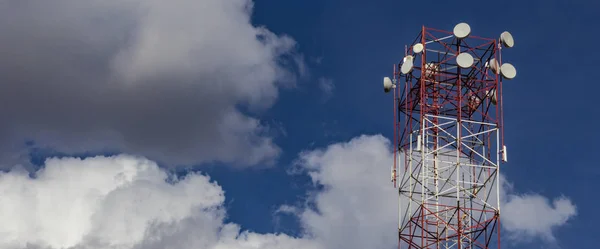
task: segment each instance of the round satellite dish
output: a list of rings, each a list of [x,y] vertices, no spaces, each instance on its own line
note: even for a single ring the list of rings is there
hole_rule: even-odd
[[[456,37],[460,39],[462,39],[468,37],[471,31],[470,26],[466,23],[458,23],[454,28],[453,32]]]
[[[500,71],[503,77],[510,80],[511,79],[513,79],[516,75],[516,70],[514,66],[509,63],[505,63],[500,67]]]
[[[403,74],[407,74],[411,72],[413,68],[413,57],[409,55],[404,58],[404,62],[401,67],[401,73]]]
[[[390,91],[391,89],[395,88],[395,86],[392,82],[392,80],[388,77],[384,77],[383,81],[384,91],[386,93]]]
[[[504,46],[508,48],[512,48],[514,45],[514,40],[512,36],[508,31],[504,31],[500,36],[500,40]]]
[[[486,96],[488,96],[489,97],[492,104],[496,105],[497,103],[497,95],[495,89],[493,89],[489,91],[486,91]]]
[[[495,58],[491,58],[487,64],[489,68],[491,68],[494,74],[497,74],[499,71],[500,66],[498,62]]]
[[[474,62],[474,60],[472,56],[468,53],[460,53],[456,58],[457,64],[462,68],[468,68],[472,66]]]
[[[423,44],[419,43],[418,43],[414,45],[413,48],[413,52],[417,54],[422,52],[424,48]]]

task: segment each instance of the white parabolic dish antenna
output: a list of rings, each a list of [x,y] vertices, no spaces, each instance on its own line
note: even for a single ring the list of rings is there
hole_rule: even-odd
[[[395,86],[392,82],[392,80],[388,77],[384,77],[383,82],[384,88],[384,92],[388,92],[393,88],[395,88]]]
[[[424,48],[423,44],[419,43],[418,43],[414,45],[413,48],[413,52],[417,54],[422,52]]]
[[[489,98],[490,96],[491,103],[495,105],[497,104],[497,95],[495,89],[493,89],[489,91],[486,91],[486,94]]]
[[[494,74],[497,74],[499,71],[500,66],[497,60],[494,59],[496,58],[491,58],[489,61],[489,66],[492,70]]]
[[[454,28],[453,32],[456,37],[460,39],[462,39],[468,37],[471,31],[471,30],[470,26],[466,23],[458,23]]]
[[[457,64],[462,68],[468,68],[472,66],[474,61],[473,57],[468,53],[460,53],[456,58]]]
[[[511,79],[513,79],[516,75],[516,70],[514,66],[512,64],[508,63],[503,63],[500,69],[500,70],[503,77],[510,80]]]
[[[504,46],[508,48],[512,48],[514,45],[514,40],[512,36],[508,31],[504,31],[500,36],[500,40]]]
[[[413,68],[413,57],[409,55],[404,58],[404,62],[401,67],[401,73],[403,74],[407,74],[411,72]]]

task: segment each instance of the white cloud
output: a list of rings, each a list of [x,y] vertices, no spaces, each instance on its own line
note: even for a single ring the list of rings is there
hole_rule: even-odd
[[[325,186],[325,190],[314,194],[314,202],[318,210],[306,209],[300,216],[303,225],[307,233],[311,234],[327,248],[395,248],[397,244],[397,192],[389,183],[389,166],[392,161],[388,141],[380,136],[361,136],[346,143],[334,144],[323,150],[307,152],[301,156],[301,164],[308,172],[314,182]]]
[[[224,193],[220,187],[206,176],[193,174],[178,180],[171,178],[153,162],[140,158],[127,156],[89,158],[84,160],[74,159],[52,159],[47,161],[44,169],[38,172],[36,178],[31,179],[25,171],[14,170],[0,176],[0,221],[4,224],[0,229],[0,248],[7,248],[108,248],[215,248],[319,248],[314,241],[293,238],[286,235],[264,234],[241,232],[238,224],[224,224],[225,212],[223,208]],[[175,180],[173,184],[166,183]]]
[[[313,234],[329,248],[391,248],[397,245],[397,236],[398,208],[397,193],[390,181],[390,166],[393,162],[389,141],[381,136],[360,136],[347,143],[334,144],[325,149],[304,153],[301,166],[307,170],[315,183],[324,185],[325,191],[314,194],[314,199],[318,212],[307,209],[300,216],[306,231]],[[554,200],[554,208],[548,204],[548,198],[540,195],[524,194],[517,194],[506,180],[506,176],[501,176],[501,221],[505,230],[509,232],[510,238],[518,240],[539,238],[549,242],[555,240],[551,230],[562,226],[575,215],[575,207],[567,197],[561,197]],[[490,200],[496,199],[494,194]]]
[[[332,79],[324,77],[321,77],[318,79],[318,83],[319,87],[323,94],[325,99],[326,99],[330,98],[333,93],[334,89],[335,89],[335,85]]]
[[[503,217],[502,221],[505,228],[510,231],[510,237],[518,241],[529,241],[537,237],[551,243],[556,241],[553,230],[565,224],[577,214],[576,207],[569,198],[562,196],[553,199],[551,203],[549,198],[536,194],[528,194],[524,195],[514,194],[510,194],[507,201],[503,206]]]
[[[253,116],[240,111],[237,107],[242,106],[256,113],[269,107],[277,100],[279,87],[293,85],[296,77],[307,73],[302,57],[295,53],[295,41],[287,36],[274,34],[265,28],[251,25],[252,0],[119,0],[113,1],[91,0],[55,0],[49,6],[45,1],[5,2],[0,10],[0,53],[5,55],[0,60],[0,98],[6,101],[0,107],[0,113],[6,120],[0,127],[0,152],[5,159],[21,148],[11,148],[27,139],[35,139],[37,146],[54,148],[61,152],[72,153],[110,149],[144,156],[169,164],[192,164],[216,161],[245,166],[271,162],[279,155],[280,149],[272,140],[269,127]]]
[[[112,249],[197,248],[229,249],[234,248],[261,248],[284,249],[293,248],[314,249],[337,248],[397,248],[397,195],[389,180],[389,166],[392,161],[389,141],[381,136],[360,136],[348,142],[335,144],[323,149],[302,153],[297,167],[309,174],[315,184],[324,185],[324,190],[312,192],[310,200],[316,209],[305,206],[283,206],[276,212],[299,215],[304,235],[297,239],[284,234],[261,234],[245,231],[238,225],[225,222],[224,191],[205,175],[191,174],[183,179],[172,179],[153,162],[142,158],[126,156],[88,158],[84,160],[74,159],[50,159],[35,178],[30,178],[25,171],[14,170],[0,175],[0,223],[0,248],[62,248],[85,249],[108,248]],[[525,231],[527,236],[547,238],[552,235],[551,229],[562,225],[573,215],[570,201],[557,201],[554,208],[546,204],[545,197],[534,195],[517,195],[507,191],[508,198],[502,209],[505,228],[511,232]]]

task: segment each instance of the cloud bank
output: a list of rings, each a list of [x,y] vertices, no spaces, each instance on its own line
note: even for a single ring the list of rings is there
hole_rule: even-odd
[[[303,58],[295,53],[295,41],[288,36],[279,36],[262,27],[253,26],[251,19],[253,3],[249,0],[174,0],[170,1],[148,0],[119,0],[113,1],[91,0],[57,0],[49,4],[45,1],[29,0],[25,1],[2,1],[0,11],[0,90],[0,113],[4,121],[0,126],[0,151],[3,159],[8,159],[24,148],[13,145],[34,139],[37,147],[51,148],[64,153],[110,150],[145,156],[170,165],[199,163],[217,161],[244,166],[272,162],[281,151],[269,135],[269,127],[238,107],[254,112],[268,108],[276,101],[279,87],[293,85],[297,76],[304,73]],[[15,156],[8,164],[24,158]]]
[[[539,238],[548,243],[553,243],[557,240],[553,233],[554,230],[566,224],[571,219],[577,215],[577,208],[568,197],[564,196],[555,197],[551,200],[544,196],[537,194],[520,194],[512,192],[504,196],[505,203],[502,207],[502,211],[504,215],[502,221],[503,225],[509,232],[509,236],[517,242],[529,242],[536,238]]]
[[[392,161],[388,140],[380,136],[360,136],[348,142],[333,144],[326,148],[301,153],[298,168],[308,174],[316,185],[324,186],[323,190],[312,192],[309,199],[311,205],[283,206],[279,211],[298,215],[302,229],[302,237],[293,237],[283,234],[260,234],[244,230],[239,224],[225,223],[226,211],[224,207],[225,194],[219,185],[210,181],[209,177],[201,174],[190,174],[181,179],[174,179],[150,160],[126,155],[88,158],[83,160],[68,158],[48,160],[44,168],[37,172],[35,178],[30,178],[26,172],[16,169],[0,175],[0,221],[0,248],[92,249],[209,248],[220,249],[243,248],[267,248],[278,249],[301,248],[314,249],[337,248],[397,248],[397,196],[389,181],[389,165]],[[504,193],[511,196],[503,206],[503,218],[506,230],[525,236],[547,238],[552,235],[552,229],[562,226],[576,214],[568,209],[575,206],[565,197],[551,206],[547,202],[547,198],[539,195],[517,195],[508,188],[503,188]],[[545,210],[536,217],[534,210]],[[554,215],[560,218],[547,220]]]

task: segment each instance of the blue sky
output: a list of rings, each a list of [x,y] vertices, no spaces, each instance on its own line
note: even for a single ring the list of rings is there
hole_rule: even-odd
[[[456,23],[467,22],[478,36],[495,37],[507,29],[515,38],[515,47],[502,53],[518,70],[517,78],[504,84],[505,137],[509,152],[509,162],[501,169],[519,194],[544,196],[550,199],[565,195],[577,208],[577,214],[553,229],[556,241],[550,242],[534,235],[532,240],[514,242],[506,235],[505,248],[542,248],[549,243],[566,248],[593,248],[593,229],[598,219],[594,217],[596,200],[589,197],[600,178],[594,151],[596,139],[600,134],[593,126],[597,109],[593,102],[599,89],[589,75],[595,71],[596,50],[591,46],[584,46],[598,38],[593,28],[600,15],[600,3],[592,1],[508,1],[494,2],[468,1],[422,1],[414,4],[400,1],[339,1],[319,0],[291,1],[255,0],[251,20],[253,26],[263,26],[277,35],[287,35],[295,40],[296,53],[302,55],[307,69],[305,76],[299,76],[295,86],[278,88],[279,93],[273,105],[254,112],[242,104],[236,103],[243,113],[256,118],[269,128],[267,133],[282,152],[273,165],[263,163],[241,168],[217,156],[194,165],[194,171],[202,171],[224,189],[228,221],[260,234],[283,233],[302,237],[302,220],[294,215],[275,213],[281,205],[299,206],[305,202],[312,191],[318,191],[307,174],[289,174],[301,153],[348,141],[358,136],[380,134],[391,140],[393,116],[391,111],[392,97],[383,93],[381,85],[382,77],[391,75],[392,65],[402,59],[404,45],[413,40],[422,25],[451,31]],[[59,146],[65,153],[30,151],[33,164],[42,165],[44,158],[58,154],[76,154],[82,150],[98,150],[116,144],[108,143],[98,145]],[[156,156],[163,152],[144,148],[123,152],[165,160],[163,167],[169,168],[169,157]],[[94,136],[82,135],[68,135],[69,141],[93,140]],[[28,134],[39,144],[52,146],[53,137],[44,140]],[[321,85],[325,80],[334,85],[330,92],[324,91]],[[382,170],[388,174],[386,165],[382,167],[373,166],[372,170]],[[199,23],[197,29],[205,28],[204,23]],[[39,127],[46,127],[42,120],[38,122]],[[231,152],[245,154],[244,149]]]
[[[507,29],[516,38],[516,47],[503,53],[518,69],[518,79],[505,83],[505,134],[511,161],[502,168],[519,190],[553,196],[564,195],[571,197],[578,207],[578,217],[557,232],[557,237],[565,247],[591,248],[593,232],[589,230],[597,220],[593,218],[595,200],[581,189],[593,189],[600,174],[593,166],[597,164],[593,153],[581,153],[581,148],[596,148],[594,137],[600,136],[590,125],[598,111],[590,101],[595,98],[595,84],[585,79],[596,52],[586,49],[575,52],[572,48],[598,35],[591,32],[593,23],[598,21],[599,4],[593,1],[507,1],[484,3],[480,1],[463,1],[457,2],[423,1],[418,4],[424,9],[422,15],[416,5],[398,1],[301,1],[256,1],[255,22],[266,25],[273,31],[289,34],[298,40],[301,50],[312,57],[322,57],[321,64],[311,67],[313,74],[333,79],[336,88],[331,99],[325,103],[318,101],[319,90],[314,80],[294,91],[285,91],[278,103],[267,116],[281,120],[289,136],[281,139],[281,145],[289,152],[282,162],[290,161],[297,151],[309,147],[313,141],[316,145],[324,145],[333,141],[343,141],[359,134],[382,134],[391,138],[392,113],[389,109],[391,98],[381,93],[380,78],[391,74],[391,65],[401,59],[403,46],[412,41],[422,25],[451,30],[456,23],[465,22],[470,24],[474,33],[486,37],[493,37]]]
[[[578,217],[557,232],[557,237],[565,247],[591,248],[593,232],[587,228],[593,228],[596,221],[593,217],[595,200],[580,190],[594,188],[600,175],[593,165],[597,164],[593,153],[581,153],[581,148],[596,148],[594,137],[600,136],[590,125],[598,111],[590,101],[594,99],[596,88],[587,78],[586,68],[591,68],[595,52],[589,50],[576,52],[571,49],[585,40],[593,40],[597,35],[590,31],[593,23],[598,21],[599,4],[591,1],[507,1],[484,3],[477,1],[444,2],[436,1],[423,1],[418,4],[427,10],[420,14],[417,6],[399,1],[343,1],[311,1],[293,2],[264,0],[256,2],[254,22],[267,25],[272,31],[290,34],[298,40],[301,50],[314,57],[323,57],[322,62],[313,69],[315,76],[329,77],[334,80],[336,88],[331,99],[325,103],[317,101],[319,93],[314,80],[298,91],[285,92],[269,116],[279,117],[290,136],[280,139],[286,151],[296,152],[312,144],[323,145],[332,141],[342,141],[363,133],[372,134],[381,133],[390,138],[392,115],[389,109],[390,97],[381,94],[380,77],[390,75],[391,65],[401,59],[403,46],[410,43],[422,25],[451,30],[456,23],[467,22],[478,35],[492,38],[506,29],[513,34],[517,42],[515,48],[505,52],[505,56],[518,68],[518,79],[505,83],[505,134],[511,160],[503,169],[519,190],[547,195],[567,195],[578,205]],[[289,153],[282,161],[289,161],[295,154]],[[302,120],[300,123],[285,120]]]

